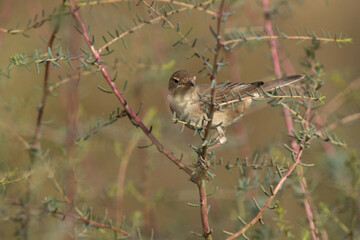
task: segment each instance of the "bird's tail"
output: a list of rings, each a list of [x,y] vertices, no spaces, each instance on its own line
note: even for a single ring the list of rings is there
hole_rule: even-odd
[[[262,88],[266,91],[271,91],[275,89],[275,88],[279,88],[296,82],[304,78],[306,76],[302,75],[291,75],[293,76],[289,76],[274,80],[266,82],[262,85]]]

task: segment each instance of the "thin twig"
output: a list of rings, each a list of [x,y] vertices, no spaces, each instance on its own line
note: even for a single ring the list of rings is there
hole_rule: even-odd
[[[178,30],[174,24],[165,16],[159,12],[159,11],[154,8],[144,0],[141,1],[150,9],[154,12],[169,25],[172,29],[176,31],[179,36],[181,37],[181,40],[179,41],[184,41],[187,45],[191,47],[194,52],[195,55],[198,56],[203,63],[204,65],[207,69],[210,75],[211,74],[212,74],[210,67],[208,65],[207,60],[203,57],[202,57],[200,53],[194,45],[192,41],[191,43],[190,41],[182,32]]]
[[[360,113],[354,113],[356,114],[352,114],[340,119],[341,120],[339,120],[335,122],[334,122],[326,127],[324,128],[328,131],[331,131],[338,127],[340,125],[342,125],[358,119],[360,119]]]
[[[117,179],[116,202],[116,220],[117,224],[120,224],[122,217],[123,201],[125,186],[125,181],[126,173],[128,168],[128,164],[133,153],[136,147],[143,136],[143,135],[138,134],[134,133],[128,142],[128,143],[122,156],[117,157],[121,157],[121,161],[119,165],[119,167]],[[151,114],[148,112],[145,117],[144,120],[144,124],[149,124],[152,120],[155,114]]]
[[[251,97],[252,100],[267,99],[281,99],[285,98],[292,99],[304,99],[308,100],[319,101],[323,102],[323,99],[326,97],[316,97],[298,96],[283,95],[277,96],[272,96],[260,95],[262,96],[257,96]],[[230,105],[230,104],[239,102],[245,99],[233,99],[235,100],[230,100],[225,102],[219,103],[218,102],[216,106],[221,106]]]
[[[14,136],[24,145],[25,149],[29,151],[31,149],[31,145],[26,141],[24,137],[23,137],[16,131],[15,130],[16,128],[12,126],[9,126],[1,122],[0,121],[0,125],[7,130]]]
[[[39,22],[35,22],[27,27],[23,29],[9,29],[1,28],[0,26],[0,32],[2,32],[10,34],[17,34],[24,33],[32,29],[38,28],[41,26],[46,25],[43,23],[49,22],[55,19],[59,20],[58,19],[62,16],[65,16],[71,14],[67,12],[60,12],[60,13],[53,15],[47,16],[49,17],[44,18],[40,21]]]
[[[290,114],[291,114],[300,120],[303,125],[304,123],[305,125],[306,121],[299,113],[292,109],[286,104],[282,102],[278,103],[281,105],[282,105],[283,109],[286,110],[284,109],[288,110],[289,114],[289,115],[284,116],[287,118],[290,118]],[[292,131],[288,131],[289,134],[292,134]],[[292,142],[291,145],[294,145]],[[295,150],[294,148],[293,150]]]
[[[340,91],[339,92],[338,94],[329,101],[327,105],[322,108],[321,111],[325,117],[324,117],[326,120],[327,115],[336,111],[344,102],[351,91],[355,91],[353,90],[356,89],[360,88],[360,78],[356,78],[356,79],[351,82],[352,83],[347,84],[345,89]]]
[[[131,234],[119,228],[115,227],[111,225],[106,224],[88,219],[89,218],[82,217],[72,213],[68,213],[60,211],[50,211],[51,214],[58,215],[66,217],[70,217],[78,220],[85,223],[90,224],[94,226],[103,228],[110,229],[123,234],[127,236],[131,236]],[[22,206],[23,206],[23,203],[16,201],[9,201],[9,204],[13,205]],[[49,209],[46,207],[40,207],[37,209],[47,212],[49,212]]]
[[[75,75],[70,76],[66,78],[62,79],[59,81],[51,85],[48,89],[49,89],[49,93],[51,93],[57,89],[62,85],[67,83],[71,81],[97,72],[101,70],[98,69],[96,68],[80,73],[79,73]]]
[[[67,204],[68,205],[72,204],[72,202],[69,198],[65,193],[63,190],[63,189],[55,177],[54,174],[49,174],[49,176],[48,178],[52,180],[52,182],[56,189],[64,199]],[[75,208],[74,208],[77,213],[77,214],[81,215],[82,214],[81,210],[77,207],[75,205]]]
[[[262,36],[257,36],[247,37],[236,39],[227,40],[222,42],[223,45],[226,45],[234,43],[252,41],[274,40],[282,39],[291,40],[313,40],[315,39],[322,42],[326,42],[345,43],[351,43],[353,39],[349,38],[340,39],[336,38],[315,37],[317,38],[310,36],[289,36],[266,35]]]
[[[193,9],[205,12],[206,13],[213,16],[217,16],[215,12],[207,8],[207,5],[215,1],[213,0],[209,0],[200,4],[193,4],[172,0],[157,0],[157,2],[162,2],[169,3],[180,6],[184,7],[187,9]],[[134,1],[132,0],[104,0],[98,1],[100,0],[89,1],[85,0],[87,1],[75,1],[76,6],[89,6],[103,4],[110,3],[129,2]],[[64,5],[69,6],[69,3]]]
[[[38,110],[38,114],[36,124],[34,135],[34,139],[31,145],[31,150],[35,150],[35,152],[38,148],[39,141],[40,135],[40,131],[42,123],[43,117],[44,112],[47,101],[47,97],[48,97],[50,92],[49,89],[48,82],[49,84],[49,79],[51,62],[46,60],[44,78],[43,89],[43,93],[42,97],[41,104]],[[48,45],[49,48],[52,48],[55,38],[60,26],[60,22],[58,21],[51,35]],[[32,151],[31,153],[31,157],[32,161],[34,160],[34,156]]]
[[[98,51],[100,53],[111,45],[117,41],[134,32],[147,25],[154,23],[158,21],[162,18],[162,15],[148,21],[147,23],[143,22],[144,23],[140,23],[134,27],[124,32],[118,36],[112,39],[105,44],[101,47],[100,47]],[[167,16],[169,16],[175,13],[180,12],[187,10],[187,8],[182,8],[180,9],[171,11],[166,13]]]
[[[146,22],[139,23],[134,27],[124,32],[118,36],[112,39],[104,45],[97,50],[101,53],[104,49],[108,48],[110,45],[123,38],[127,35],[133,33],[144,26],[147,25],[158,22],[160,19],[164,19],[165,21],[169,23],[168,19],[161,14],[162,13],[157,12],[158,16],[158,17],[152,19]],[[166,13],[165,16],[170,16],[173,14],[182,12],[187,10],[190,8],[196,9],[200,10],[205,8],[201,7],[197,7],[194,5],[176,1],[170,1],[174,4],[177,4],[185,7],[182,8],[173,10]],[[210,10],[204,10],[211,15],[216,16],[216,13]],[[157,11],[150,6],[150,5],[145,2],[144,3],[147,7],[155,11]],[[213,1],[211,0],[208,1],[201,4],[203,6]],[[174,28],[176,27],[171,24],[168,24]],[[166,1],[164,2],[169,2],[170,0]],[[95,2],[98,3],[98,1]]]
[[[83,222],[91,224],[91,225],[103,228],[110,229],[123,234],[127,236],[131,236],[131,234],[119,228],[115,227],[111,225],[106,224],[99,222],[94,221],[87,218],[81,217],[71,213],[67,213],[58,211],[52,213],[54,214],[61,215],[67,217],[71,217]]]

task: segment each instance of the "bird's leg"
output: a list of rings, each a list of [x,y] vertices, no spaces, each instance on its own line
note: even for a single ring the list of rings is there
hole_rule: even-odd
[[[223,127],[221,126],[219,126],[215,129],[217,129],[219,135],[218,135],[217,139],[219,139],[220,144],[222,144],[226,142],[227,140],[227,139],[225,135],[225,131]]]
[[[198,157],[197,166],[203,168],[201,169],[206,169],[206,170],[210,168],[210,163],[201,156],[201,154],[199,154]]]
[[[221,126],[219,126],[216,128],[218,132],[218,135],[216,139],[217,140],[219,141],[217,143],[213,145],[208,148],[209,150],[216,147],[221,145],[225,143],[227,141],[227,137],[226,139],[224,128]]]

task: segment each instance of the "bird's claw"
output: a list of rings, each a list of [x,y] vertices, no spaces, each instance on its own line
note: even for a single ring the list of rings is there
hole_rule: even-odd
[[[210,167],[210,163],[200,155],[198,155],[198,159],[197,166],[203,169],[209,169]]]

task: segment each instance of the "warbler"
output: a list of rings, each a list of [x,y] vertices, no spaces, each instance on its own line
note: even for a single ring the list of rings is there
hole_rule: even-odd
[[[276,89],[296,82],[304,78],[304,75],[294,75],[266,82],[259,81],[250,83],[227,82],[216,86],[215,100],[215,111],[213,117],[212,125],[217,128],[219,144],[226,143],[225,128],[241,119],[245,110],[250,107],[254,97],[258,96],[262,93],[272,91]],[[191,125],[206,126],[208,121],[211,98],[211,84],[196,84],[196,77],[191,71],[185,70],[179,70],[171,75],[168,85],[168,98],[171,111],[175,113],[176,117],[184,120]]]

